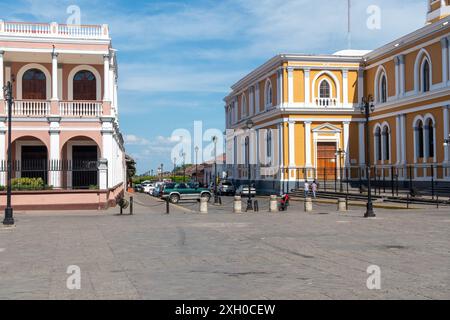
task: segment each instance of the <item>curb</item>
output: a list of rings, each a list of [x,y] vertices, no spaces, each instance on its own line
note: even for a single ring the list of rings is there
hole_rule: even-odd
[[[425,209],[410,204],[409,208],[392,205],[376,203],[373,203],[373,207],[376,208],[382,209],[403,210],[416,210]],[[315,199],[317,200],[313,200],[313,202],[317,203],[330,204],[336,204],[337,200]],[[348,204],[352,206],[366,207],[366,203],[353,201],[349,201]],[[304,200],[299,198],[291,198],[291,201],[302,202],[304,202]]]

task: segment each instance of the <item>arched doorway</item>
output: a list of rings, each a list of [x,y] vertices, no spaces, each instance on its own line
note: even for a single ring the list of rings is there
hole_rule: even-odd
[[[63,179],[63,183],[67,189],[87,189],[98,188],[99,183],[98,160],[100,157],[100,151],[96,142],[88,137],[79,136],[72,138],[65,143],[62,150],[62,156],[66,163],[68,168],[67,173]]]
[[[47,91],[46,84],[47,80],[45,74],[41,70],[33,68],[26,71],[23,76],[22,81],[22,99],[31,100],[45,100],[47,95]]]
[[[46,145],[40,140],[34,137],[28,136],[30,137],[22,137],[13,141],[12,145],[13,157],[13,177],[18,178],[42,178],[44,184],[48,185],[48,150]]]

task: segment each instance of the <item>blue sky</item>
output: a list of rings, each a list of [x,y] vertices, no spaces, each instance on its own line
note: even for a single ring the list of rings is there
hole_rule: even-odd
[[[203,129],[214,128],[224,130],[223,98],[229,93],[230,86],[250,71],[278,53],[291,53],[326,54],[347,48],[347,0],[259,0],[121,1],[103,1],[19,0],[0,3],[0,18],[6,21],[65,22],[69,16],[66,11],[69,5],[78,5],[81,10],[81,24],[109,24],[114,47],[119,50],[120,104],[120,123],[126,142],[127,153],[131,154],[138,162],[138,171],[142,173],[157,168],[160,163],[164,163],[166,168],[172,168],[171,151],[175,143],[171,137],[173,131],[182,128],[192,131],[195,120],[203,121]],[[373,49],[424,25],[427,5],[425,0],[352,0],[352,49]],[[381,10],[381,30],[369,30],[365,24],[370,15],[366,12],[369,5],[377,5]]]

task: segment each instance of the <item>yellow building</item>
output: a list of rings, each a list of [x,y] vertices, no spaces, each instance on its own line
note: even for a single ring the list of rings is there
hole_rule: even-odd
[[[375,175],[402,180],[427,181],[432,177],[437,181],[450,181],[450,170],[445,169],[450,163],[449,147],[443,142],[449,137],[450,81],[449,71],[450,63],[450,0],[429,0],[429,8],[426,26],[414,32],[373,51],[361,51],[347,50],[330,55],[307,55],[281,54],[268,61],[232,86],[232,92],[224,99],[227,131],[227,158],[229,178],[243,184],[250,178],[263,190],[279,191],[305,180],[321,179],[348,176],[354,179],[361,179],[367,162],[368,155]],[[364,97],[373,97],[374,111],[370,114],[369,129],[369,151],[365,142],[365,118],[359,108]],[[247,125],[252,123],[252,130],[248,130]]]

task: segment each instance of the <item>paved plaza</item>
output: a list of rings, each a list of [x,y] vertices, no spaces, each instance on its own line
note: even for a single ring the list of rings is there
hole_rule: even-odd
[[[0,228],[0,299],[450,299],[450,213],[448,209],[410,210],[393,210],[377,209],[378,218],[374,219],[362,219],[363,209],[356,207],[344,214],[338,214],[334,205],[316,204],[314,213],[304,213],[301,204],[294,204],[288,213],[271,214],[267,212],[267,200],[260,200],[260,213],[232,214],[229,210],[231,199],[224,199],[224,208],[211,207],[208,215],[193,213],[199,208],[196,203],[184,204],[185,208],[172,206],[170,215],[164,215],[165,204],[146,195],[135,195],[135,216],[118,216],[118,209],[102,212],[68,212],[62,213],[40,212],[18,212],[16,216],[17,226],[11,229]],[[368,277],[367,268],[372,265],[379,266],[381,271],[381,290],[369,290],[366,285]],[[74,265],[81,269],[81,290],[69,290],[66,284],[68,277],[67,268]]]

